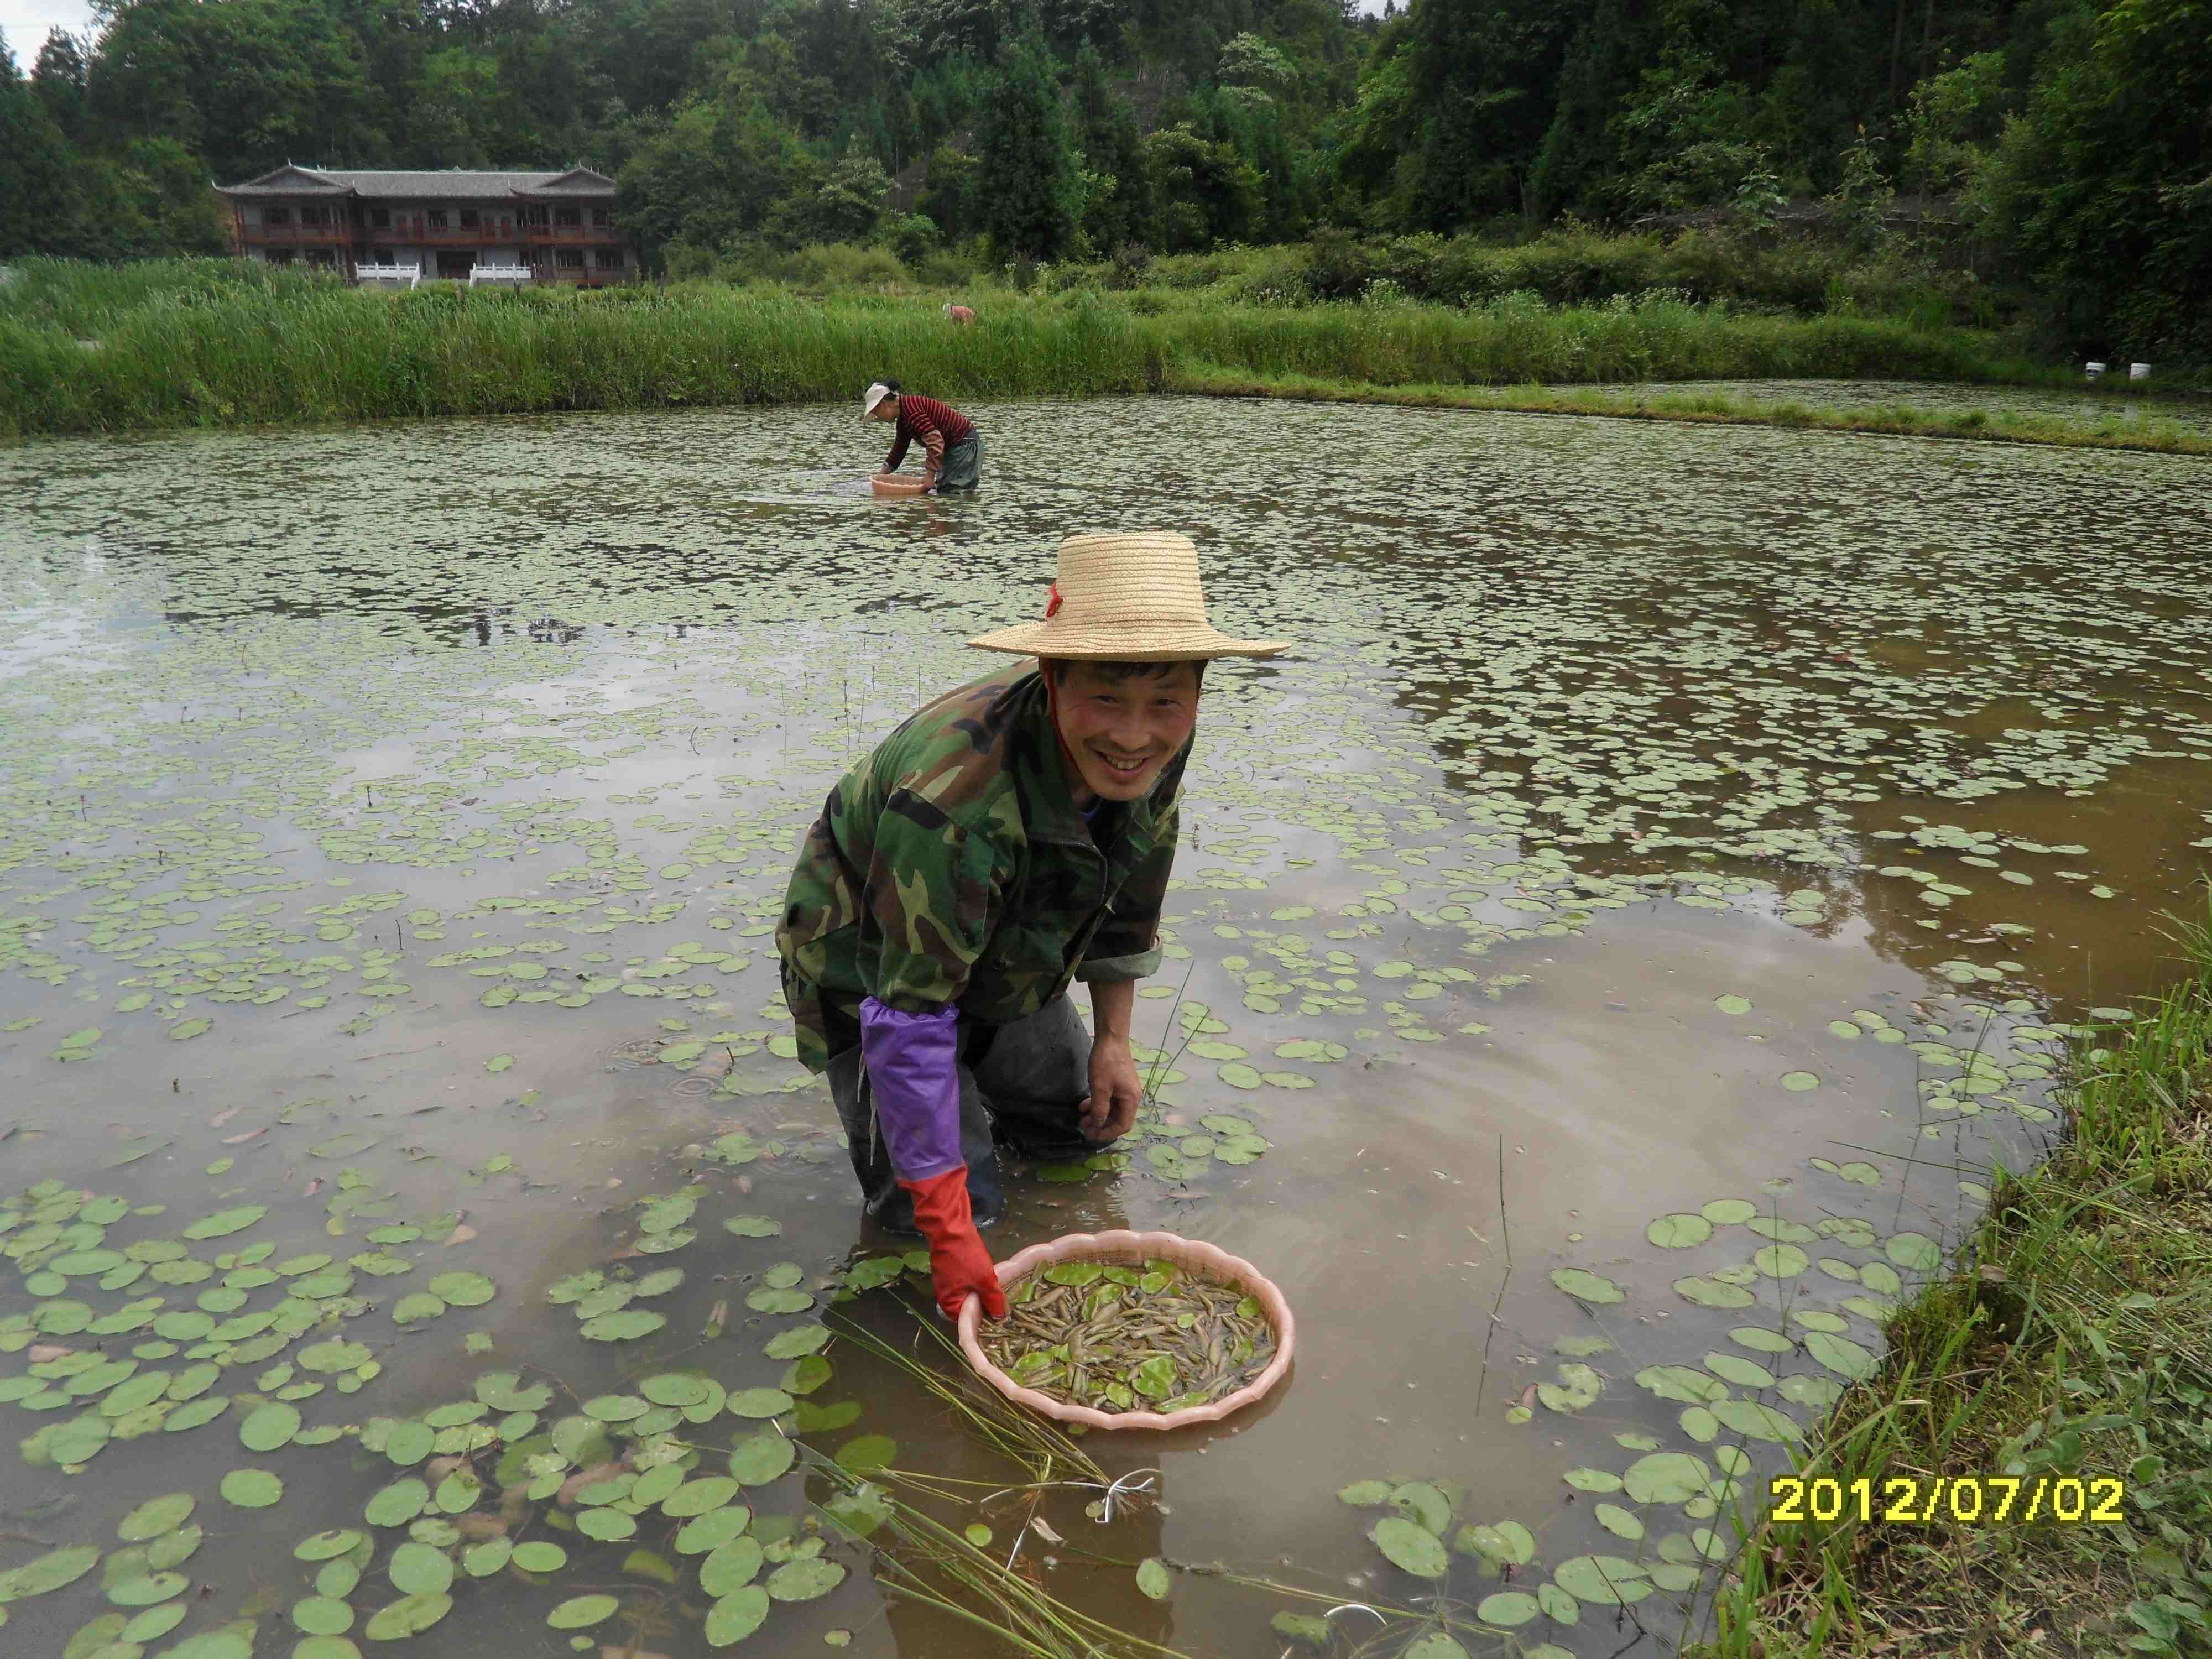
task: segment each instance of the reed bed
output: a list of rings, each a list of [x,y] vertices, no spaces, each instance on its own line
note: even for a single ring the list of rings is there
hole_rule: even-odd
[[[932,301],[860,295],[823,299],[706,284],[580,294],[428,289],[400,294],[356,291],[322,279],[224,261],[175,261],[107,269],[29,260],[0,291],[0,434],[12,438],[166,428],[844,399],[877,374],[967,400],[1194,390],[1306,381],[1384,388],[1728,377],[1872,376],[2036,382],[2049,371],[1996,356],[1990,335],[1868,318],[1746,318],[1665,296],[1565,308],[1519,295],[1469,309],[1415,304],[1139,306],[1118,296],[998,297],[975,328],[948,325]]]

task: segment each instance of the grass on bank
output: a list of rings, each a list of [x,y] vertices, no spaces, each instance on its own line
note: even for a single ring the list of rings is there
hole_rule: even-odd
[[[1762,1525],[1717,1603],[1717,1627],[1702,1659],[1784,1659],[1820,1653],[1910,1659],[1955,1655],[2212,1654],[2212,926],[2186,933],[2191,975],[2136,1018],[2074,1059],[2068,1137],[2036,1170],[1996,1182],[1989,1210],[1949,1276],[1926,1287],[1890,1322],[1883,1370],[1841,1401],[1802,1473],[1874,1483],[1877,1519],[1862,1522],[1852,1502],[1835,1522]],[[1879,1505],[1885,1478],[1932,1478],[1998,1475],[2120,1479],[2127,1484],[2120,1523],[1997,1525],[1942,1519],[1929,1525],[1881,1520]]]
[[[1382,386],[1296,377],[1249,380],[1200,368],[1179,373],[1173,390],[1200,395],[1620,418],[1688,423],[1765,426],[1795,429],[2141,451],[2212,457],[2212,434],[2170,420],[2125,418],[2116,413],[2093,425],[2069,417],[1981,410],[1929,410],[1899,404],[1820,407],[1796,401],[1755,398],[1692,388],[1664,392],[1553,389],[1539,386],[1499,387],[1424,385]]]
[[[854,295],[828,301],[704,283],[598,291],[361,293],[329,281],[227,261],[164,261],[111,270],[31,260],[0,291],[0,433],[10,436],[556,411],[843,400],[878,374],[957,399],[1221,391],[1419,401],[1473,396],[1472,388],[1564,383],[1745,378],[1889,378],[2038,386],[2077,384],[2050,367],[2003,351],[1995,334],[1889,318],[1746,316],[1664,293],[1561,307],[1521,292],[1467,308],[1399,302],[1276,306],[1096,293],[998,297],[970,329],[909,298]],[[1597,400],[1573,413],[1639,413],[1646,418],[1729,418],[1845,429],[1964,430],[1954,416],[1799,410],[1705,398],[1694,410],[1647,398],[1632,409]],[[2191,434],[2133,422],[2124,428],[2014,422],[2001,434],[2027,441],[2085,441],[2195,453]]]

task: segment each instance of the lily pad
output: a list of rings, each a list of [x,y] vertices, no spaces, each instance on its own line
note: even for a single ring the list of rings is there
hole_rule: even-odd
[[[760,1432],[738,1442],[729,1455],[728,1472],[745,1486],[767,1486],[787,1471],[797,1455],[791,1442],[772,1430]]]
[[[787,1562],[770,1575],[764,1586],[769,1597],[781,1601],[794,1602],[817,1599],[835,1589],[846,1577],[846,1568],[836,1563],[819,1557]]]
[[[219,1489],[225,1500],[240,1508],[256,1509],[269,1507],[280,1501],[283,1494],[283,1486],[280,1479],[271,1472],[253,1468],[233,1470],[222,1478]]]
[[[1674,1213],[1659,1217],[1648,1225],[1645,1234],[1649,1242],[1662,1248],[1685,1249],[1704,1243],[1712,1236],[1712,1224],[1702,1215],[1692,1213]]]
[[[1623,1300],[1625,1294],[1620,1286],[1609,1279],[1583,1269],[1554,1269],[1548,1275],[1554,1286],[1581,1301],[1598,1305],[1618,1304]]]
[[[1442,1577],[1449,1569],[1449,1558],[1443,1545],[1425,1527],[1396,1516],[1379,1520],[1369,1535],[1391,1563],[1413,1575],[1431,1578]]]
[[[180,1526],[189,1518],[197,1504],[192,1493],[173,1492],[146,1500],[126,1515],[118,1529],[118,1536],[125,1542],[142,1542],[159,1536]]]
[[[553,1628],[562,1630],[579,1630],[600,1623],[620,1609],[618,1598],[606,1594],[592,1594],[572,1598],[557,1604],[547,1615],[545,1622]]]
[[[363,1634],[371,1641],[392,1641],[415,1636],[434,1626],[452,1610],[453,1598],[443,1593],[407,1596],[380,1609],[368,1620]]]
[[[705,1621],[704,1638],[709,1647],[728,1647],[752,1634],[765,1620],[771,1607],[768,1591],[759,1585],[747,1585],[717,1601],[709,1610]]]
[[[580,1334],[587,1339],[599,1341],[625,1341],[639,1340],[660,1329],[666,1322],[665,1316],[646,1310],[622,1309],[586,1321],[579,1328]]]

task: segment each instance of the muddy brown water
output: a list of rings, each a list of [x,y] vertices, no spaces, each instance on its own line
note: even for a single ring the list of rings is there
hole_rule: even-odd
[[[104,1566],[6,1607],[5,1651],[57,1655],[124,1595],[187,1608],[144,1652],[289,1654],[318,1570],[291,1550],[325,1528],[371,1534],[345,1640],[430,1655],[568,1651],[547,1613],[576,1595],[617,1598],[591,1644],[706,1653],[698,1565],[649,1509],[630,1540],[593,1542],[533,1510],[516,1534],[567,1545],[559,1572],[458,1578],[449,1613],[404,1644],[368,1641],[405,1526],[369,1526],[363,1504],[409,1468],[362,1446],[504,1370],[554,1387],[542,1421],[691,1369],[735,1392],[787,1376],[767,1344],[823,1315],[911,1343],[914,1283],[836,1297],[848,1267],[910,1247],[862,1233],[827,1100],[782,1056],[771,930],[794,836],[839,772],[920,699],[988,665],[962,639],[1040,611],[1062,530],[1173,526],[1198,538],[1219,625],[1299,642],[1284,659],[1210,673],[1162,975],[1139,1004],[1139,1037],[1180,1057],[1124,1168],[1027,1172],[992,1248],[1121,1224],[1200,1236],[1260,1265],[1299,1314],[1297,1364],[1275,1396],[1214,1430],[1087,1439],[1109,1474],[1156,1469],[1152,1492],[1098,1522],[1072,1487],[1042,1500],[1053,1545],[992,1488],[1019,1481],[905,1376],[838,1334],[805,1411],[683,1430],[707,1461],[777,1423],[822,1454],[882,1434],[899,1470],[974,1484],[924,1501],[1072,1604],[1191,1655],[1279,1655],[1272,1614],[1366,1602],[1393,1615],[1385,1652],[1443,1628],[1468,1652],[1667,1650],[1699,1621],[1702,1590],[1657,1583],[1783,1464],[1785,1440],[1880,1343],[1878,1316],[1972,1216],[1993,1163],[2030,1160],[2058,1129],[2052,1034],[2112,1015],[2173,971],[2162,916],[2195,909],[2212,834],[2204,464],[2174,459],[1586,421],[1163,400],[979,408],[994,459],[977,498],[880,504],[860,493],[873,443],[830,411],[717,411],[31,447],[0,455],[0,1191],[8,1194],[0,1381],[64,1346],[173,1373],[209,1357],[229,1408],[198,1428],[120,1412],[58,1467],[35,1437],[99,1409],[63,1386],[0,1401],[27,1461],[0,1487],[0,1570],[90,1544]],[[743,1493],[763,1539],[822,1537],[842,1583],[771,1610],[745,1646],[950,1657],[996,1650],[971,1627],[900,1601],[876,1547],[821,1528],[829,1481],[796,1473]],[[1434,1578],[1392,1565],[1342,1487],[1432,1482],[1462,1526],[1518,1522],[1535,1547],[1509,1577],[1465,1548]],[[653,1334],[594,1342],[545,1291],[568,1275],[677,1268]],[[136,1504],[190,1492],[207,1536],[167,1598],[117,1534]],[[148,1317],[292,1308],[313,1332],[71,1328],[159,1295]],[[1593,1556],[1648,1574],[1626,1611],[1579,1595],[1577,1623],[1523,1612],[1510,1593],[1587,1589]],[[316,1254],[407,1267],[311,1302],[262,1277]],[[106,1279],[104,1251],[180,1242],[210,1271],[197,1282]],[[1654,1452],[1694,1454],[1722,1492],[1637,1497],[1620,1479]],[[1139,1594],[1133,1567],[1149,1555],[1298,1584],[1319,1601],[1179,1571],[1163,1601]],[[400,1325],[401,1298],[457,1270],[489,1276],[494,1297]],[[132,1212],[27,1249],[34,1210],[89,1199]],[[315,1444],[244,1447],[240,1425],[288,1392]],[[333,1336],[367,1346],[374,1375],[308,1370],[299,1353]],[[218,1486],[248,1467],[280,1477],[281,1500],[240,1508]],[[1701,1242],[1662,1248],[1646,1231],[1729,1200]],[[698,1188],[680,1248],[643,1200]],[[810,1309],[754,1311],[779,1263]],[[1329,1614],[1342,1652],[1382,1626],[1351,1609]],[[209,1239],[194,1224],[250,1206],[266,1213]]]

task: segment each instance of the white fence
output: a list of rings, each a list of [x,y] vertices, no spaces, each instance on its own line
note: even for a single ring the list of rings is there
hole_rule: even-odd
[[[419,285],[422,265],[417,262],[406,264],[394,264],[385,265],[361,264],[355,268],[358,286],[366,287],[413,289]]]
[[[527,285],[534,280],[533,269],[526,264],[500,265],[479,263],[472,268],[469,279],[471,287],[490,283],[507,283],[517,286]]]

